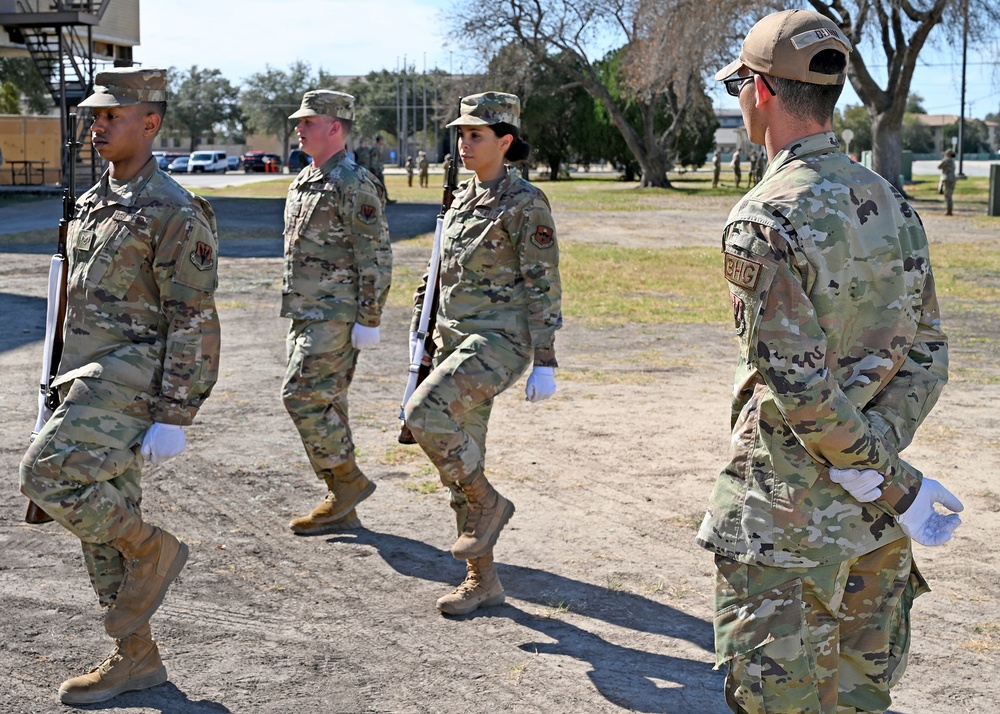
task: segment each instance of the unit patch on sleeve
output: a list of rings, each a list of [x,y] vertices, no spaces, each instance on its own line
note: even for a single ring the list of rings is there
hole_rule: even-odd
[[[533,235],[532,234],[531,240],[538,248],[543,249],[550,248],[554,243],[554,228],[542,225],[538,227]]]
[[[763,264],[728,253],[725,254],[725,264],[724,268],[726,280],[739,287],[749,290],[755,290]]]
[[[358,210],[358,218],[363,224],[372,225],[377,221],[378,213],[376,206],[369,204],[362,204]]]
[[[200,270],[209,270],[214,267],[215,261],[215,256],[213,247],[209,244],[201,241],[197,241],[194,249],[190,254],[190,261]]]

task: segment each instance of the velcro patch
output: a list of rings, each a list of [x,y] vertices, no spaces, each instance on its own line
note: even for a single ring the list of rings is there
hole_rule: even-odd
[[[358,214],[358,219],[362,222],[369,225],[373,224],[377,221],[378,211],[375,205],[368,204],[363,204],[359,207]]]
[[[531,238],[532,243],[541,249],[546,249],[551,247],[554,243],[554,230],[552,227],[544,226],[539,226]]]
[[[148,227],[148,219],[140,214],[136,213],[130,213],[120,209],[115,211],[111,219],[116,222],[130,223],[140,227]]]
[[[852,44],[842,32],[834,28],[821,27],[803,32],[796,35],[791,38],[791,42],[797,51],[824,40],[828,38],[833,38],[842,43],[848,50],[852,50]]]
[[[746,331],[745,312],[745,304],[743,299],[731,293],[734,321],[736,331],[738,336],[740,336]]]
[[[763,266],[759,263],[725,252],[725,265],[724,270],[727,281],[739,287],[749,290],[755,289]]]
[[[190,254],[190,261],[200,270],[209,270],[215,265],[215,254],[212,246],[202,241],[198,241],[194,249]]]

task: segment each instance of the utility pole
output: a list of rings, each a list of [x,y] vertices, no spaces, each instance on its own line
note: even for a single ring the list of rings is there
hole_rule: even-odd
[[[426,73],[426,52],[423,53],[423,76],[422,80],[423,98],[423,130],[422,147],[426,152],[427,146],[427,96]]]
[[[964,0],[963,4],[964,8],[962,51],[961,100],[959,125],[958,130],[958,151],[959,161],[957,178],[965,178],[963,169],[964,155],[964,135],[965,113],[966,79],[967,42],[968,28],[968,0]]]
[[[407,105],[408,93],[406,80],[407,72],[407,58],[404,54],[402,77],[403,88],[402,95],[402,123],[400,141],[400,149],[397,156],[400,166],[402,166],[402,157],[406,150],[406,142],[408,134],[408,110]]]

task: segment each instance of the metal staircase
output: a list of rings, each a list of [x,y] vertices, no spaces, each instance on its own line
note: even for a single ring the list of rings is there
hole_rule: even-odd
[[[0,26],[5,28],[13,41],[24,45],[34,61],[55,103],[59,107],[65,134],[66,115],[91,91],[96,70],[93,51],[92,28],[100,22],[109,2],[104,0],[0,0]],[[86,141],[87,131],[86,122],[82,122],[78,138],[83,144],[76,168],[94,177],[100,159],[93,152],[90,142]],[[68,175],[67,156],[64,150],[63,177]]]

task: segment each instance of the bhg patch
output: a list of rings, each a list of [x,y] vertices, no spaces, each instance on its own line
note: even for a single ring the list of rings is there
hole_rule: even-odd
[[[724,253],[725,259],[724,271],[726,280],[739,287],[749,290],[755,290],[762,270],[763,264],[728,253]]]
[[[378,209],[373,204],[363,204],[358,209],[357,218],[363,223],[367,225],[372,225],[376,223],[378,216]]]
[[[191,261],[199,270],[206,271],[212,269],[215,264],[215,252],[213,246],[203,241],[197,241],[195,246],[189,256]]]
[[[551,247],[554,243],[554,230],[552,227],[544,226],[539,226],[531,237],[531,242],[541,249],[546,249]]]

